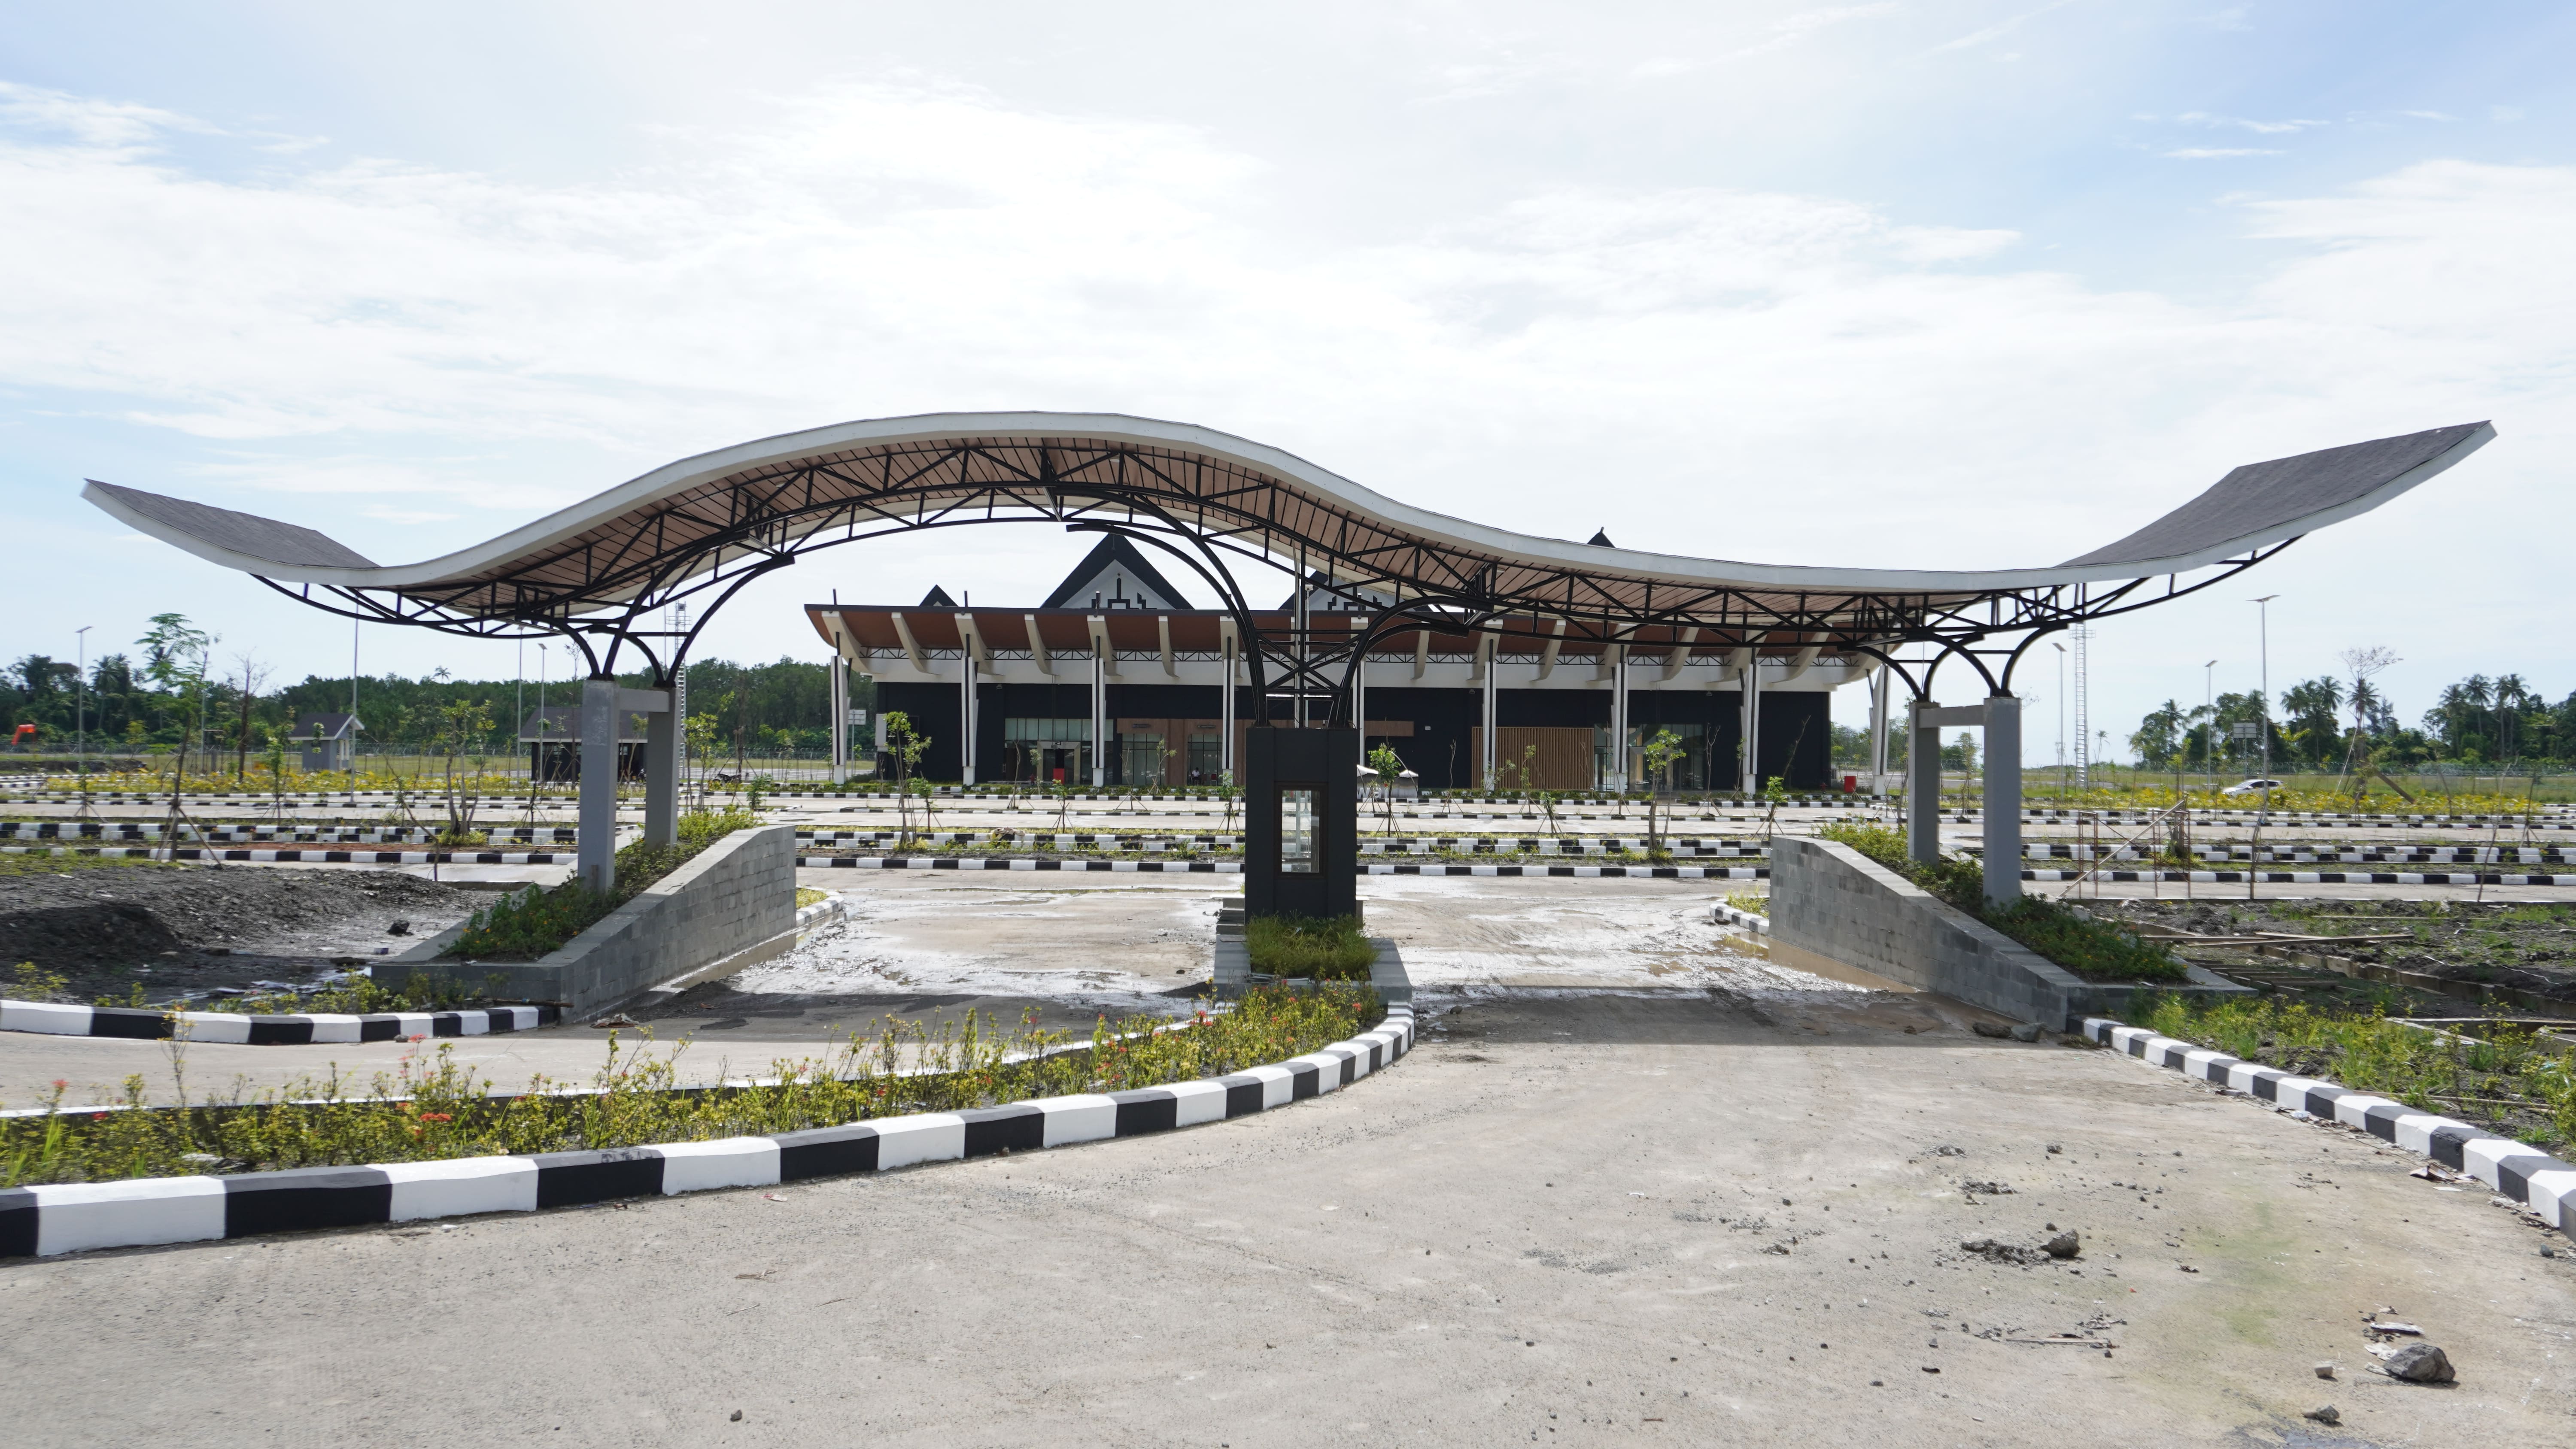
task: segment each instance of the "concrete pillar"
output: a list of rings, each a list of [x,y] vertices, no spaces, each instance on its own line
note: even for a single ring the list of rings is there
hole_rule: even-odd
[[[1105,620],[1095,618],[1091,622],[1094,640],[1093,656],[1091,662],[1091,725],[1092,785],[1095,790],[1106,785],[1105,758],[1109,740],[1105,710]]]
[[[1607,785],[1613,792],[1624,794],[1629,787],[1630,752],[1628,744],[1630,707],[1627,651],[1625,644],[1614,642],[1605,646],[1610,652],[1612,696],[1611,701],[1610,748]]]
[[[2022,861],[2021,803],[2021,700],[2008,694],[1996,694],[1984,700],[1984,746],[1987,762],[1983,828],[1984,845],[1983,878],[1985,896],[1991,905],[2007,905],[2020,897]]]
[[[1495,788],[1498,756],[1498,659],[1497,637],[1489,632],[1479,636],[1482,669],[1481,694],[1482,734],[1479,787],[1489,793]]]
[[[1742,741],[1740,789],[1749,798],[1762,789],[1758,749],[1760,729],[1760,678],[1761,656],[1757,645],[1749,654],[1740,676],[1740,734]]]
[[[646,793],[643,840],[656,845],[677,844],[677,818],[679,811],[682,750],[682,734],[677,713],[668,709],[647,715],[647,735],[644,764]]]
[[[1921,722],[1921,713],[1938,708],[1935,701],[1917,700],[1909,708],[1909,741],[1906,803],[1908,857],[1923,865],[1936,862],[1939,854],[1940,728]]]
[[[1236,638],[1229,630],[1222,643],[1223,685],[1221,691],[1221,771],[1240,779],[1235,754],[1238,659]]]
[[[1889,763],[1889,732],[1893,678],[1892,671],[1882,664],[1872,678],[1871,752],[1870,758],[1873,775],[1873,796],[1883,799],[1886,793],[1885,780]]]
[[[961,670],[961,739],[962,785],[973,786],[976,782],[977,699],[974,660],[971,650],[961,650],[960,660]]]
[[[604,893],[613,888],[615,875],[618,733],[618,685],[614,679],[591,678],[584,681],[579,711],[578,878],[591,889]]]
[[[846,662],[836,650],[835,657],[829,668],[829,704],[831,727],[830,780],[836,785],[845,784],[849,778],[848,719],[848,682]]]

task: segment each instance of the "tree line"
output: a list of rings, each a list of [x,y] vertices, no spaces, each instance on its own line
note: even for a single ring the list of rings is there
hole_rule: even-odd
[[[2146,715],[2128,741],[2140,766],[2150,770],[2208,770],[2221,763],[2253,768],[2267,736],[2275,769],[2409,768],[2448,762],[2479,769],[2576,765],[2576,691],[2553,705],[2518,675],[2473,674],[2442,689],[2414,727],[2406,726],[2372,677],[2401,661],[2385,647],[2346,650],[2342,675],[2321,675],[2284,688],[2277,710],[2268,708],[2261,690],[2226,694],[2189,709],[2170,699]]]
[[[24,654],[0,673],[0,718],[35,731],[17,741],[54,754],[70,751],[84,722],[90,751],[103,754],[170,753],[182,745],[237,769],[289,737],[298,716],[351,710],[351,678],[310,675],[295,684],[275,685],[270,670],[250,652],[231,653],[180,614],[165,614],[131,647],[93,660],[84,681],[77,663],[42,654]],[[356,682],[356,710],[367,747],[431,746],[457,718],[453,706],[479,706],[490,727],[462,745],[466,754],[513,754],[522,719],[543,706],[561,708],[578,704],[579,679],[460,680],[441,668],[419,678],[362,676]],[[828,666],[782,658],[764,666],[712,659],[687,666],[688,712],[713,723],[716,749],[722,754],[759,755],[828,750]],[[871,690],[864,680],[854,684],[853,703],[866,708]],[[640,672],[620,678],[629,687],[647,687],[650,675]]]

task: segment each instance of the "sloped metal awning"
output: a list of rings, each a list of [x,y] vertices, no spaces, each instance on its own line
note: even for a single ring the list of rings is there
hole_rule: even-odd
[[[1615,631],[1639,626],[1706,627],[1731,638],[1865,642],[2051,627],[2181,593],[2171,577],[2215,567],[2244,567],[2309,531],[2377,507],[2452,465],[2495,436],[2489,423],[2459,424],[2238,467],[2194,499],[2124,538],[2051,567],[1976,571],[1756,564],[1591,545],[1521,534],[1403,504],[1279,449],[1196,426],[1116,415],[1030,412],[945,414],[858,421],[760,440],[678,461],[479,545],[415,564],[377,565],[315,530],[93,480],[83,496],[140,531],[313,600],[317,588],[368,617],[495,633],[488,625],[626,632],[580,620],[641,612],[706,589],[725,589],[811,549],[888,533],[1021,519],[1179,540],[1182,563],[1228,555],[1308,568],[1403,601],[1594,622]]]

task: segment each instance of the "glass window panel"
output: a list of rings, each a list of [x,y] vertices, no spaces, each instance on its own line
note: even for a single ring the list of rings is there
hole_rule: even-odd
[[[1316,798],[1312,789],[1284,788],[1280,792],[1280,871],[1284,874],[1313,874],[1317,872],[1317,848],[1315,810]]]

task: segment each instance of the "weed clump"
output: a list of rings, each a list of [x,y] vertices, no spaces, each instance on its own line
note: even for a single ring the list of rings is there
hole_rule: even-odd
[[[1377,950],[1361,933],[1358,922],[1350,916],[1319,920],[1291,915],[1254,918],[1246,923],[1246,942],[1252,968],[1256,973],[1321,981],[1368,981]]]

